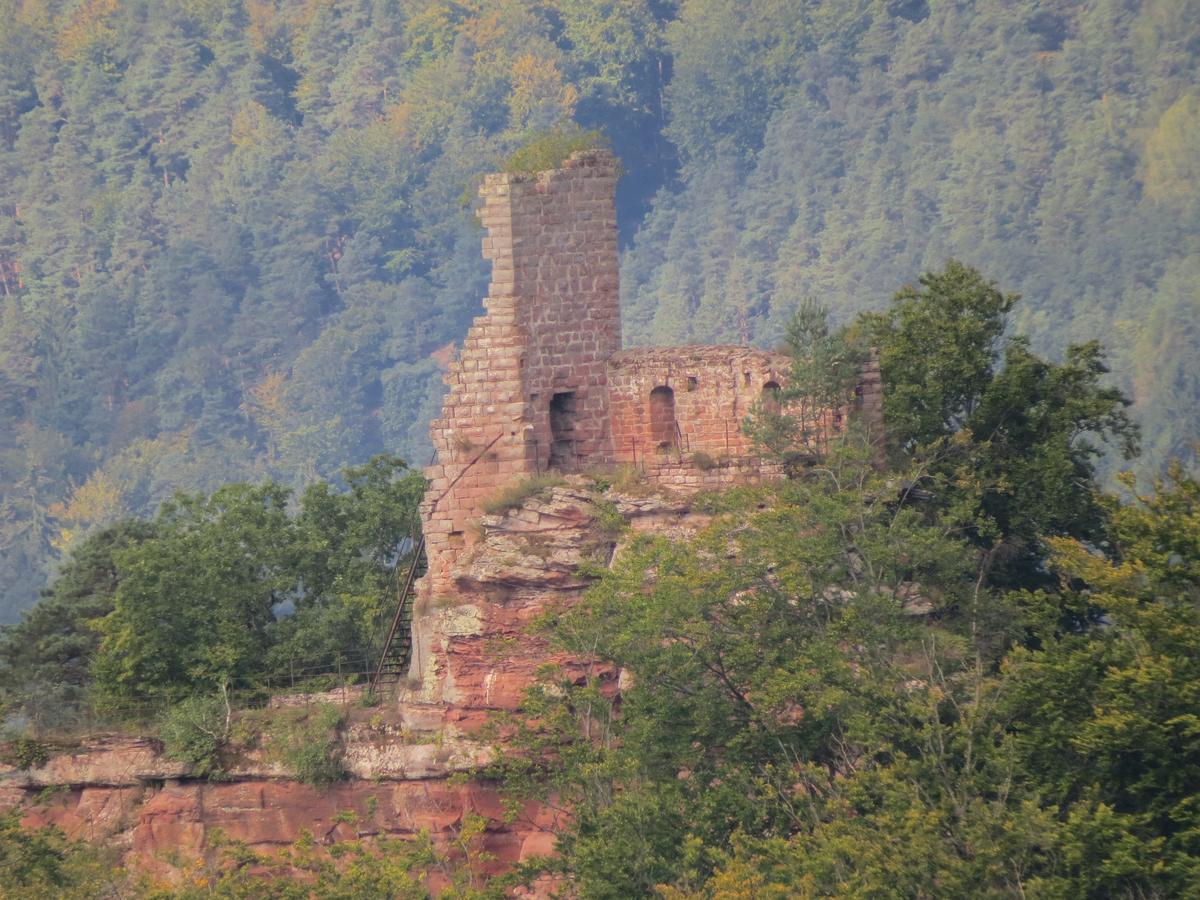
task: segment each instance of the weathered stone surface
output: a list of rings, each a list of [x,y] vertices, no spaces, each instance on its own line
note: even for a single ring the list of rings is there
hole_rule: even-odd
[[[78,747],[52,756],[45,766],[25,771],[0,764],[0,780],[24,787],[41,787],[65,785],[137,786],[148,781],[182,777],[187,773],[186,765],[162,757],[159,743],[150,739],[108,736],[95,738],[82,742]]]
[[[656,516],[679,521],[687,515],[685,501],[643,496],[601,495],[584,476],[568,476],[565,484],[549,488],[503,513],[480,517],[474,545],[460,553],[451,573],[456,590],[424,616],[435,639],[428,644],[429,664],[422,667],[422,683],[415,695],[425,701],[452,706],[457,726],[469,734],[478,728],[493,710],[516,710],[543,665],[550,661],[583,678],[581,662],[552,653],[543,640],[530,632],[529,624],[553,605],[572,602],[592,581],[578,572],[581,563],[603,566],[610,562],[617,540],[597,518],[603,507],[607,515],[627,509],[630,516],[648,522]],[[609,666],[589,663],[597,674],[615,683],[616,672]]]
[[[436,596],[451,591],[450,570],[455,553],[471,542],[466,525],[482,514],[484,500],[506,481],[540,471],[569,458],[570,467],[611,457],[606,360],[621,348],[615,208],[616,161],[606,150],[576,153],[559,168],[533,176],[491,175],[482,183],[480,218],[488,232],[482,249],[494,267],[484,315],[476,318],[445,378],[449,387],[441,417],[431,422],[431,437],[438,456],[427,472],[431,482],[423,512],[429,567],[427,591]]]
[[[483,537],[476,545],[461,554],[451,572],[456,589],[461,593],[480,591],[496,597],[497,589],[535,588],[540,590],[577,589],[589,584],[576,573],[580,563],[596,555],[598,540],[590,531],[596,496],[571,487],[555,487],[544,497],[531,497],[520,506],[504,514],[481,517],[479,524]]]
[[[615,460],[644,467],[649,475],[661,465],[683,465],[697,451],[713,458],[747,460],[753,457],[751,445],[740,424],[760,400],[781,388],[791,361],[784,355],[735,346],[633,349],[615,355],[608,361],[611,414]]]
[[[69,788],[39,799],[33,792],[13,798],[24,806],[23,825],[33,828],[54,824],[71,837],[99,841],[126,849],[126,864],[149,870],[159,869],[164,858],[187,860],[202,856],[214,829],[261,852],[293,844],[305,831],[324,843],[376,835],[412,836],[426,830],[441,844],[452,840],[469,812],[487,820],[482,849],[497,858],[486,867],[493,872],[554,846],[545,836],[562,825],[554,812],[531,804],[511,823],[495,789],[479,784],[452,785],[442,778],[413,778],[397,781],[352,780],[322,790],[286,780],[251,780],[227,783],[175,780],[136,787]],[[353,812],[352,825],[345,814]]]
[[[34,794],[29,798],[19,795],[13,797],[12,805],[26,805],[23,823],[28,827],[39,827],[51,824],[58,825],[70,838],[96,841],[105,840],[128,830],[137,816],[137,810],[146,793],[145,786],[132,787],[89,787]]]
[[[453,773],[471,771],[488,764],[493,756],[490,746],[448,734],[452,730],[448,725],[436,734],[410,732],[403,729],[384,726],[378,729],[360,725],[351,727],[344,736],[343,766],[351,777],[363,780],[415,780],[441,778]]]

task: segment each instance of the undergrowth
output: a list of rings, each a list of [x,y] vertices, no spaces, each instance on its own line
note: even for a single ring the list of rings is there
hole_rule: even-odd
[[[322,703],[309,707],[295,707],[274,711],[267,725],[268,751],[273,760],[280,763],[299,780],[314,787],[325,787],[343,778],[346,774],[342,764],[339,732],[344,718],[341,710],[334,705]]]
[[[42,742],[30,737],[18,737],[9,742],[8,746],[0,759],[22,770],[42,767],[49,759],[49,750]]]
[[[214,779],[220,778],[224,769],[222,753],[228,743],[229,735],[228,711],[220,697],[197,696],[184,699],[170,707],[160,720],[159,733],[166,757],[186,763],[194,775]]]

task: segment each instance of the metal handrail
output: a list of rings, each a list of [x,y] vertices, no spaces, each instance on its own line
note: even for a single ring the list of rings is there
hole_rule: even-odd
[[[423,534],[415,547],[403,589],[400,593],[395,615],[392,620],[380,652],[379,662],[371,679],[368,686],[368,693],[374,693],[382,676],[395,636],[400,624],[417,575],[425,545],[425,538]]]
[[[414,547],[410,564],[403,588],[399,594],[396,610],[381,648],[378,663],[368,685],[368,692],[373,694],[378,686],[387,663],[390,652],[414,586],[425,549],[425,537],[423,533]],[[430,505],[431,513],[460,480],[477,462],[483,458],[504,435],[502,430],[454,477],[443,491]]]

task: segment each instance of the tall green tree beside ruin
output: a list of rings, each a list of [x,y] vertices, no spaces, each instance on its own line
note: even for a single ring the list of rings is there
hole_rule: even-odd
[[[275,607],[292,596],[297,587],[293,573],[294,527],[286,512],[287,492],[278,486],[229,485],[208,497],[183,495],[162,508],[155,520],[156,537],[117,554],[116,560],[121,576],[112,612],[98,624],[102,639],[92,666],[99,692],[117,701],[163,696],[172,697],[241,685],[259,668],[268,648]]]
[[[884,424],[889,445],[898,459],[921,460],[927,490],[944,509],[963,503],[975,511],[975,543],[990,556],[999,576],[1019,585],[1043,578],[1044,536],[1069,536],[1098,541],[1105,537],[1105,514],[1098,500],[1097,466],[1106,447],[1130,460],[1137,452],[1139,431],[1127,412],[1130,401],[1108,381],[1104,354],[1097,342],[1068,346],[1060,363],[1033,354],[1027,338],[1007,334],[1007,325],[1019,298],[1004,293],[975,270],[953,260],[942,271],[923,274],[918,285],[901,289],[884,312],[865,314],[848,329],[859,340],[878,350],[884,394]]]

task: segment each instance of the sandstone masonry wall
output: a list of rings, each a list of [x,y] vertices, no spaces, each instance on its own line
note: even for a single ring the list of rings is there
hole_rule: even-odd
[[[621,346],[615,206],[616,163],[607,150],[576,153],[560,168],[530,176],[500,174],[487,176],[481,188],[484,255],[494,267],[483,316],[477,317],[446,377],[449,388],[442,415],[430,425],[437,460],[427,471],[430,483],[423,515],[430,569],[426,589],[436,595],[451,589],[448,575],[452,557],[471,540],[467,524],[483,513],[483,501],[507,481],[546,469],[555,453],[573,466],[607,458],[612,449],[607,410],[606,361]]]
[[[716,459],[749,457],[751,445],[740,425],[766,392],[780,388],[790,365],[785,355],[736,346],[701,346],[697,347],[637,349],[616,354],[609,362],[609,387],[615,461],[645,466],[673,461],[699,451]],[[667,404],[673,405],[673,424],[665,448],[659,421]],[[656,402],[652,394],[657,391],[668,400]]]
[[[536,577],[477,573],[473,552],[489,539],[485,503],[514,481],[551,470],[567,473],[612,463],[634,464],[656,483],[682,494],[780,477],[779,468],[756,458],[741,423],[759,402],[776,402],[791,364],[785,355],[733,345],[621,350],[615,191],[618,167],[608,151],[574,153],[560,168],[532,175],[490,174],[481,185],[484,255],[494,266],[483,315],[476,318],[445,378],[449,387],[441,417],[430,425],[437,461],[426,471],[430,482],[422,509],[429,572],[419,585],[414,620],[409,701],[445,707],[463,723],[475,720],[484,709],[512,706],[527,675],[546,659],[547,650],[523,631],[522,623],[556,592],[577,590],[576,584],[551,584],[545,571]],[[569,502],[555,513],[526,508],[544,548],[572,538],[568,533],[586,513],[568,513]],[[877,367],[867,370],[855,406],[869,417],[880,413]],[[821,411],[817,425],[827,435],[843,428],[851,409]],[[513,651],[501,666],[480,649],[502,639]],[[525,581],[541,582],[535,591]]]

